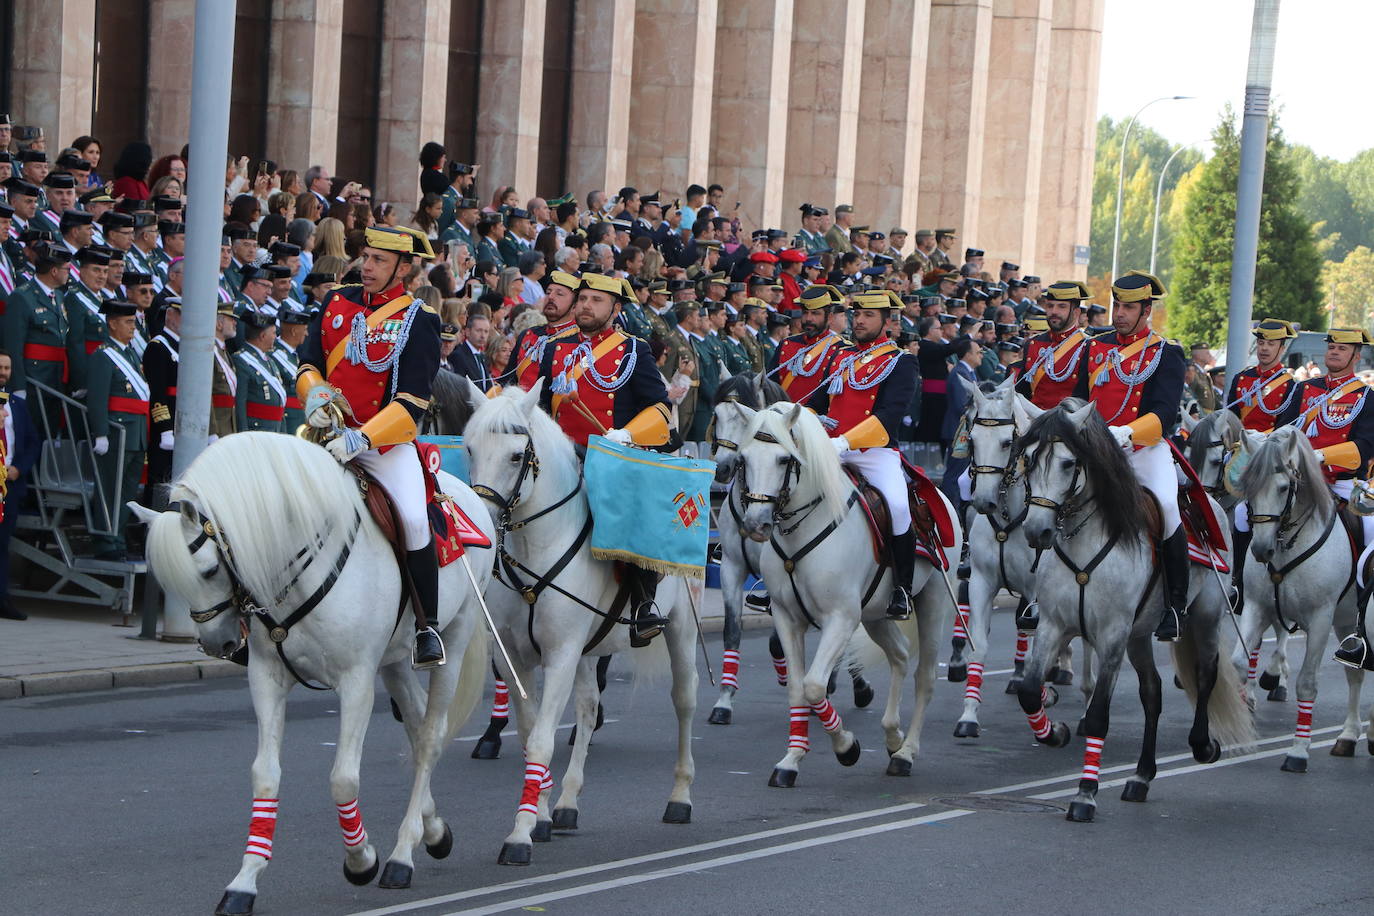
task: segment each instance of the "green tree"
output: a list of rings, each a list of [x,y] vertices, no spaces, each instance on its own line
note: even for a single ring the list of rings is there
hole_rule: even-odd
[[[1322,282],[1330,312],[1332,325],[1339,327],[1369,327],[1374,310],[1374,251],[1359,245],[1340,262],[1328,261],[1322,267]]]
[[[1213,134],[1214,156],[1201,166],[1198,176],[1189,176],[1187,195],[1174,244],[1175,267],[1169,299],[1169,334],[1180,338],[1205,340],[1214,346],[1225,342],[1240,153],[1240,137],[1234,112],[1228,107]],[[1259,244],[1253,314],[1299,321],[1305,329],[1325,328],[1327,320],[1320,289],[1320,263],[1311,222],[1295,205],[1300,192],[1297,170],[1276,120],[1271,118],[1261,204]]]
[[[1126,160],[1122,213],[1121,269],[1149,267],[1153,229],[1155,196],[1162,167],[1178,147],[1155,131],[1138,123],[1131,131]],[[1117,185],[1122,139],[1127,123],[1104,116],[1098,120],[1095,159],[1089,274],[1095,276],[1106,276],[1111,268]],[[1171,270],[1171,233],[1163,215],[1169,213],[1179,179],[1202,160],[1201,152],[1188,148],[1175,158],[1164,181],[1161,209],[1160,243],[1157,255],[1157,272],[1167,284]]]

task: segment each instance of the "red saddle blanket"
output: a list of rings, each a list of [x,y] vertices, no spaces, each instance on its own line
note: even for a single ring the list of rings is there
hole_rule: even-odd
[[[439,563],[441,567],[456,561],[464,554],[466,546],[491,547],[491,542],[482,529],[469,518],[452,498],[439,489],[436,473],[439,468],[440,457],[438,448],[431,444],[416,442],[424,473],[427,509]],[[365,475],[359,467],[351,466],[366,481],[363,487],[364,501],[383,534],[394,546],[399,543],[398,534],[400,527],[390,496],[377,481]]]
[[[938,488],[921,469],[902,460],[908,476],[908,496],[914,534],[915,552],[918,557],[947,570],[950,564],[944,550],[955,546],[953,524],[945,502]],[[846,472],[860,493],[860,503],[868,523],[876,562],[881,564],[887,562],[887,540],[891,529],[889,509],[881,494],[856,471],[846,468]]]
[[[1191,562],[1225,573],[1230,572],[1225,549],[1226,541],[1221,524],[1213,510],[1212,503],[1198,477],[1195,470],[1172,441],[1167,440],[1176,465],[1182,470],[1187,482],[1179,487],[1179,508],[1188,538],[1189,554]]]

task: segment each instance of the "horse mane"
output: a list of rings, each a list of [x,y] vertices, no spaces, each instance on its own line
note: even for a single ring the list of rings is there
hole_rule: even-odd
[[[780,384],[765,375],[750,373],[739,373],[722,382],[718,388],[713,403],[713,407],[729,400],[735,400],[744,406],[754,410],[785,400],[787,396]],[[764,404],[759,401],[759,387],[763,388]]]
[[[525,400],[530,393],[511,385],[496,397],[487,399],[475,409],[465,428],[465,443],[471,451],[480,451],[490,437],[495,435],[528,434],[541,461],[541,468],[550,470],[554,467],[571,468],[580,467],[572,441],[543,409],[537,407],[526,413]]]
[[[1028,430],[1017,442],[1024,451],[1055,440],[1062,441],[1078,462],[1092,491],[1092,503],[1103,525],[1108,540],[1119,540],[1136,550],[1142,543],[1145,526],[1145,516],[1142,498],[1144,494],[1125,453],[1112,436],[1104,420],[1094,409],[1079,428],[1069,418],[1070,411],[1085,404],[1081,400],[1068,399],[1059,406],[1046,412],[1032,422]],[[1035,461],[1044,452],[1037,449]]]
[[[203,452],[171,488],[168,502],[185,501],[193,503],[217,527],[232,551],[234,567],[243,583],[259,601],[271,602],[281,591],[294,558],[305,549],[297,569],[322,550],[331,535],[343,536],[353,530],[354,517],[362,511],[361,499],[351,476],[324,448],[293,436],[264,432],[244,432],[222,438]],[[167,546],[175,520],[165,514],[152,531],[155,543]],[[174,575],[181,576],[194,566],[184,544],[179,552],[171,551]]]
[[[462,375],[442,366],[432,382],[433,407],[435,416],[442,429],[435,431],[450,435],[462,435],[473,412],[471,405],[467,398]]]
[[[1334,511],[1334,500],[1326,484],[1321,465],[1305,435],[1297,427],[1285,426],[1272,431],[1250,458],[1241,474],[1239,485],[1243,497],[1248,500],[1255,498],[1276,476],[1290,477],[1288,467],[1290,459],[1296,463],[1298,471],[1293,481],[1294,491],[1292,522],[1302,525],[1315,515],[1325,524],[1329,512]]]
[[[1205,464],[1207,452],[1213,443],[1220,441],[1224,448],[1228,449],[1243,437],[1243,429],[1240,419],[1230,410],[1221,409],[1205,415],[1194,428],[1189,437],[1187,458],[1194,468],[1201,468]]]
[[[821,497],[822,511],[829,512],[833,521],[842,518],[848,510],[848,498],[854,488],[842,468],[826,431],[815,414],[803,407],[794,421],[788,419],[795,405],[780,401],[757,413],[745,433],[744,442],[752,440],[761,432],[769,435],[799,463],[797,491],[818,493]]]

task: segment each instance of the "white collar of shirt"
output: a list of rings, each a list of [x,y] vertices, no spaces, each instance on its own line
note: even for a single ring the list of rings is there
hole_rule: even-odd
[[[55,293],[55,289],[50,288],[35,276],[34,280],[35,284],[45,293],[48,298],[52,298]]]
[[[975,368],[964,359],[960,359],[959,363],[966,368],[971,375],[976,373]]]

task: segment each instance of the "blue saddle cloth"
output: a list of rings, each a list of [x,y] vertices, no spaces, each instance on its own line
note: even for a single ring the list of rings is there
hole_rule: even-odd
[[[588,440],[584,472],[593,519],[591,550],[598,559],[621,560],[662,574],[704,578],[708,551],[710,490],[715,468],[714,462],[674,457],[617,444],[597,435]]]

